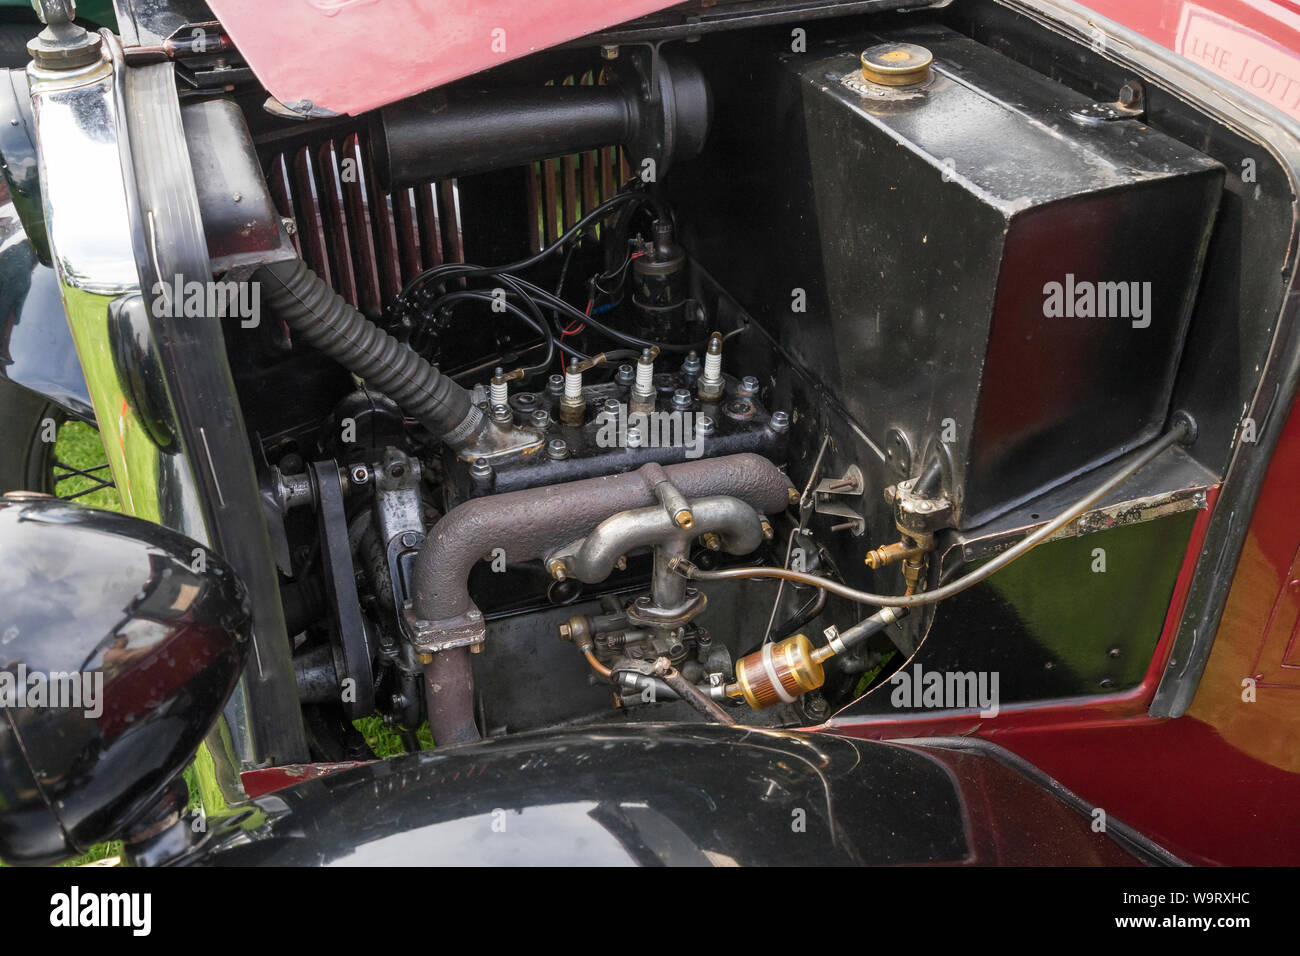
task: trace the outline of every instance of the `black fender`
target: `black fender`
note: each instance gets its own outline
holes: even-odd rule
[[[264,773],[299,782],[258,797],[254,804],[268,816],[263,826],[238,832],[184,862],[199,865],[704,865],[951,865],[1029,862],[1082,865],[1171,864],[1175,859],[1113,819],[1103,834],[1092,831],[1089,805],[1006,752],[980,741],[944,740],[886,743],[832,735],[710,724],[644,724],[622,723],[539,731],[376,761],[313,778],[314,767],[276,768]]]

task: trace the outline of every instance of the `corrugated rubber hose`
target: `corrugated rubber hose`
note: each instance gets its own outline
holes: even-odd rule
[[[299,258],[263,265],[253,276],[259,282],[267,304],[297,335],[300,340],[324,352],[379,391],[383,392],[433,433],[454,448],[462,447],[479,429],[483,422],[482,412],[471,402],[469,392],[439,372],[435,367],[354,309]]]

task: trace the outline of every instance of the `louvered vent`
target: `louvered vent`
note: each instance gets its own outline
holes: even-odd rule
[[[272,156],[267,173],[272,195],[281,215],[291,217],[297,226],[294,242],[305,262],[350,303],[368,316],[377,317],[401,290],[403,284],[420,271],[448,261],[464,261],[458,190],[455,179],[385,192],[380,189],[373,171],[368,134],[355,130]]]
[[[619,146],[609,146],[598,149],[533,163],[528,166],[528,195],[531,213],[529,219],[531,248],[534,252],[556,239],[599,203],[613,196],[631,174]],[[589,71],[577,81],[582,85],[593,85],[593,73]],[[562,85],[574,85],[575,77],[569,76],[560,81]]]
[[[374,173],[368,132],[363,128],[336,132],[328,138],[273,154],[266,173],[278,212],[296,222],[295,246],[308,265],[352,305],[375,319],[416,273],[441,263],[464,261],[460,196],[455,179],[383,192]],[[631,174],[618,146],[611,146],[536,162],[526,167],[528,209],[522,210],[534,252],[563,233],[594,207],[612,196]],[[590,71],[575,82],[592,85],[594,76]],[[576,81],[571,75],[560,82],[569,86]]]

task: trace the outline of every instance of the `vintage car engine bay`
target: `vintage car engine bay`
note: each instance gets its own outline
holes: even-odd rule
[[[1107,106],[943,23],[906,22],[837,29],[807,52],[740,33],[688,45],[558,55],[549,76],[530,63],[377,110],[362,127],[253,130],[267,193],[254,201],[288,227],[299,253],[253,270],[269,321],[227,333],[237,386],[270,397],[248,415],[267,498],[298,688],[313,742],[326,756],[356,755],[345,721],[378,711],[409,740],[426,716],[436,744],[613,716],[807,726],[850,705],[927,642],[953,660],[973,619],[987,629],[977,655],[1010,655],[1025,608],[980,575],[1041,540],[1094,531],[1121,539],[1112,562],[1139,561],[1142,585],[1166,596],[1212,476],[1189,452],[1197,420],[1175,401],[1177,374],[1225,175],[1221,163],[1141,121],[1138,82]],[[1095,608],[1091,644],[1037,648],[1001,681],[1002,702],[1121,688],[1155,636],[1163,610],[1154,596],[1119,637],[1103,633],[1116,608]],[[1077,598],[1052,593],[1124,579],[1120,566],[1098,575],[1062,541],[1009,572],[1043,615],[1065,614]],[[182,110],[208,113],[243,138],[239,115],[212,100]]]
[[[188,299],[166,257],[188,248],[227,295],[219,337],[239,404],[226,426],[203,426],[217,470],[229,449],[251,448],[249,495],[230,483],[211,486],[252,530],[223,543],[253,598],[261,683],[246,676],[248,695],[302,716],[306,749],[262,735],[241,760],[347,761],[372,755],[354,722],[377,715],[413,750],[462,742],[602,722],[685,721],[788,727],[915,718],[937,705],[889,680],[898,671],[997,674],[996,698],[946,706],[978,722],[1005,707],[1126,695],[1148,677],[1160,638],[1185,611],[1175,587],[1234,454],[1270,343],[1266,295],[1282,279],[1272,252],[1291,194],[1272,155],[1161,84],[1009,4],[958,3],[793,21],[773,15],[711,32],[587,36],[352,117],[273,98],[244,67],[217,22],[207,26],[219,52],[177,45],[109,51],[136,77],[111,94],[140,105],[176,71],[188,84],[171,114],[134,108],[127,120],[141,197],[192,182],[198,229],[164,217],[141,224],[143,259],[172,303]],[[170,436],[152,381],[178,394],[186,337],[159,333],[165,373],[122,376],[123,389],[154,436]],[[82,356],[131,338],[146,305],[72,330]],[[1153,713],[1179,714],[1196,683],[1196,654],[1173,655],[1192,683],[1163,685]],[[37,123],[53,137],[64,90],[52,75],[32,87]],[[230,407],[199,382],[180,426]],[[192,507],[181,494],[160,502],[180,515]]]

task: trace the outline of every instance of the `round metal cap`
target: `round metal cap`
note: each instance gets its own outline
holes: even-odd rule
[[[869,82],[887,86],[911,86],[926,82],[930,77],[930,69],[933,58],[930,51],[918,45],[909,43],[884,43],[866,49],[860,54],[862,77]]]

